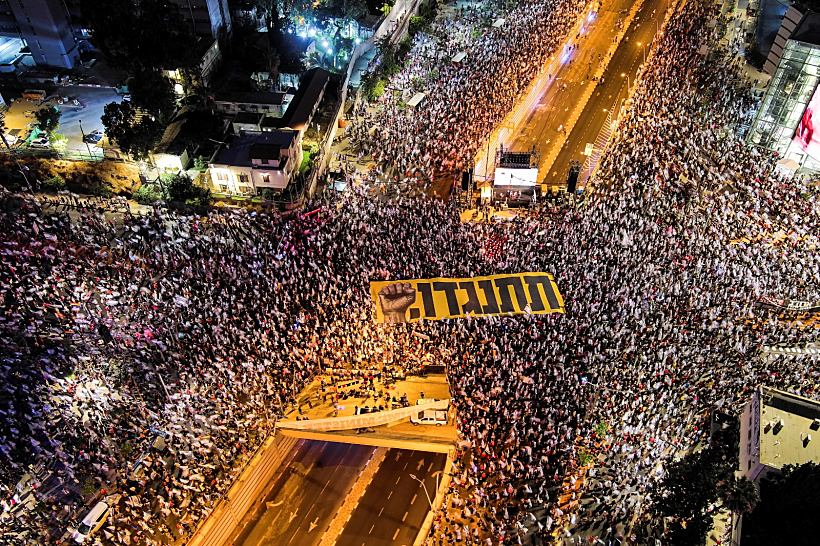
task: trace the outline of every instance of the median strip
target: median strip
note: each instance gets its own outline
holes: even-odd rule
[[[348,493],[342,505],[329,525],[320,541],[319,546],[333,546],[337,540],[351,516],[386,455],[388,448],[384,447],[378,447],[374,451],[370,459],[366,464]]]

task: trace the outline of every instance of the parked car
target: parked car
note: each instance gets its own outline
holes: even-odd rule
[[[411,415],[410,420],[413,425],[418,425],[423,424],[441,426],[448,423],[447,411],[443,410],[425,410],[412,415]]]
[[[101,131],[97,130],[84,136],[83,140],[87,143],[97,144],[102,140],[104,135]]]
[[[41,148],[45,149],[50,148],[50,143],[47,137],[38,137],[30,142],[29,147],[34,148]]]

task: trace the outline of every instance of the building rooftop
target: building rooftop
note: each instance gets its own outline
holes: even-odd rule
[[[760,462],[771,467],[778,468],[791,464],[802,464],[809,461],[820,462],[820,409],[820,403],[800,396],[773,389],[762,387],[762,395],[760,426]]]
[[[252,104],[283,105],[285,94],[279,92],[257,91],[250,91],[248,92],[228,92],[218,93],[215,98],[216,102],[222,102]]]
[[[248,112],[238,112],[232,121],[235,124],[248,124],[257,125],[261,122],[264,115],[260,113]]]
[[[801,20],[790,37],[793,40],[808,44],[816,45],[820,45],[820,13],[815,13],[809,12]]]
[[[313,113],[317,103],[330,78],[330,73],[319,67],[309,70],[302,79],[298,90],[294,96],[291,104],[282,119],[282,126],[297,130],[301,130],[305,129]]]
[[[253,159],[267,159],[280,160],[280,149],[291,147],[298,137],[298,132],[289,130],[280,130],[268,132],[242,132],[231,140],[229,146],[222,147],[210,163],[217,165],[224,165],[254,167]],[[279,169],[284,167],[284,161],[279,165]],[[286,160],[286,155],[281,157]],[[271,168],[265,164],[265,168]]]

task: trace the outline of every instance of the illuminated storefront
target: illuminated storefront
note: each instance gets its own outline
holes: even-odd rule
[[[820,34],[816,31],[820,20],[820,14],[808,14],[799,24],[785,46],[779,63],[748,133],[747,140],[749,144],[777,152],[783,157],[798,162],[801,166],[813,169],[820,169],[820,158],[809,156],[800,144],[793,141],[795,132],[820,81],[820,43]]]

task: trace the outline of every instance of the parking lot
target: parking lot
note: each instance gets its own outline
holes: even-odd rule
[[[72,153],[103,155],[102,145],[108,146],[108,139],[104,139],[97,145],[83,142],[83,134],[88,135],[96,131],[105,132],[101,120],[105,105],[111,102],[119,102],[123,99],[112,88],[75,86],[64,86],[49,94],[44,102],[20,98],[19,92],[3,92],[10,110],[6,112],[7,135],[19,128],[21,137],[28,133],[35,121],[33,112],[49,106],[57,106],[62,113],[58,133],[68,138],[67,151]],[[23,149],[27,147],[22,138],[14,146]],[[61,97],[67,97],[69,101],[62,103]],[[80,102],[79,106],[74,104],[75,99]],[[12,103],[10,97],[16,97]],[[113,154],[106,153],[109,157]]]

